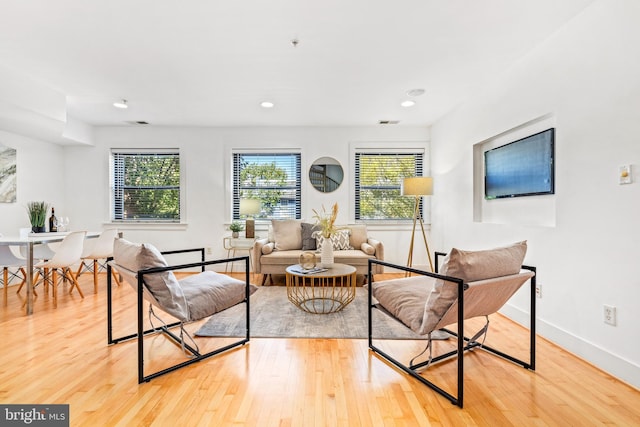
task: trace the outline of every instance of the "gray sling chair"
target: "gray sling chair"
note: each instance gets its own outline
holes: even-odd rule
[[[465,251],[453,248],[448,255],[441,252],[436,252],[436,274],[372,259],[369,262],[368,295],[369,348],[399,368],[446,398],[454,405],[463,407],[464,375],[464,352],[478,347],[531,370],[535,370],[535,292],[536,268],[522,265],[526,251],[526,242],[520,242],[507,247],[481,251]],[[529,362],[522,361],[484,344],[489,324],[489,315],[498,311],[526,281],[530,281],[530,313]],[[426,349],[407,364],[387,353],[374,343],[375,338],[373,315],[375,308],[397,320],[426,340]],[[426,378],[426,368],[457,355],[457,391],[454,395]],[[441,338],[435,335],[443,332],[458,338],[456,350],[433,356],[433,340]],[[372,268],[384,266],[414,274],[408,277],[377,282],[373,281]],[[471,338],[464,336],[465,320],[480,316],[486,318],[486,324]],[[427,361],[413,363],[416,359],[428,351]],[[438,268],[439,257],[446,255],[442,268]],[[445,327],[458,324],[455,332]]]
[[[204,248],[159,252],[153,245],[132,243],[122,238],[114,239],[113,259],[107,263],[108,323],[108,345],[136,338],[138,345],[138,383],[147,382],[154,378],[247,343],[250,338],[249,309],[249,296],[257,290],[256,286],[249,283],[249,260],[248,256],[219,260],[205,261]],[[185,324],[202,319],[241,303],[245,304],[246,337],[202,354],[196,342],[184,328]],[[112,268],[116,269],[126,281],[137,291],[137,333],[116,338],[113,337]],[[187,360],[164,369],[145,375],[144,368],[144,336],[155,333],[161,333],[182,347],[182,351],[187,354]],[[245,261],[245,281],[211,271],[205,271],[205,266],[236,261]],[[184,253],[200,252],[200,262],[169,266],[163,255]],[[176,322],[167,324],[154,313],[155,307],[176,318]],[[189,275],[178,281],[173,272],[177,270],[193,270],[194,268],[201,269],[200,273]],[[148,316],[152,328],[144,331],[143,316],[145,300],[149,303]],[[154,317],[163,324],[155,327],[153,321]],[[179,327],[179,336],[170,330]],[[186,342],[187,337],[191,344]]]

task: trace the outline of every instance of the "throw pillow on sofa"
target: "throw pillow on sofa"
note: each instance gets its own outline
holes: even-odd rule
[[[350,245],[354,248],[361,248],[362,244],[368,242],[368,237],[367,228],[365,224],[356,224],[350,225],[348,227],[350,231]]]
[[[302,248],[302,234],[301,221],[297,220],[272,220],[273,234],[274,232],[275,249],[280,250],[294,250]]]
[[[301,224],[302,230],[301,229],[302,239],[302,250],[312,250],[312,251],[317,249],[316,239],[313,233],[319,229],[315,224],[303,223]]]
[[[334,250],[347,250],[354,248],[350,246],[349,237],[349,230],[339,230],[330,237],[330,241]],[[316,231],[316,245],[319,252],[327,239],[323,235]]]
[[[365,254],[370,255],[375,255],[375,247],[367,243],[362,243],[360,247],[360,248]]]

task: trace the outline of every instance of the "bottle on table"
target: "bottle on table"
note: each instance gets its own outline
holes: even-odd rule
[[[56,220],[54,207],[52,207],[51,210],[51,215],[49,218],[49,231],[52,232],[57,232],[57,222]]]

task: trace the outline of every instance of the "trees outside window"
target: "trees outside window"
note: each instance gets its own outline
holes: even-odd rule
[[[401,187],[404,177],[422,176],[423,168],[423,152],[405,153],[375,153],[363,151],[355,153],[355,219],[371,221],[376,220],[411,220],[413,216],[414,204],[415,199],[411,197],[405,197],[401,195]]]
[[[181,216],[180,202],[181,196],[180,158],[178,150],[117,150],[112,150],[113,202],[112,220],[124,222],[180,222]]]
[[[233,219],[240,219],[239,205],[241,199],[258,199],[261,203],[261,211],[253,218],[296,219],[301,218],[301,161],[299,153],[245,153],[235,152],[233,156]]]

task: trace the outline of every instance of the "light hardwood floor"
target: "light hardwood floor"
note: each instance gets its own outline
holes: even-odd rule
[[[83,300],[61,288],[57,310],[52,307],[51,298],[41,292],[34,305],[34,315],[26,317],[21,307],[24,297],[15,294],[16,287],[9,288],[9,299],[0,312],[2,344],[0,370],[0,402],[27,404],[69,403],[71,426],[434,426],[537,426],[640,425],[640,392],[626,385],[543,339],[538,339],[537,370],[533,373],[479,350],[465,357],[466,372],[465,409],[460,409],[371,353],[365,340],[311,339],[252,339],[249,344],[141,385],[137,384],[135,342],[106,346],[106,278],[102,273],[99,293],[94,295],[91,275],[85,274],[79,279],[86,296]],[[494,315],[489,337],[492,345],[518,352],[526,348],[526,330],[504,318]],[[132,289],[124,285],[115,290],[117,313],[116,329],[123,333],[134,330],[134,302]],[[154,362],[179,359],[182,351],[161,337],[148,337],[146,344]],[[452,380],[452,363],[443,363],[429,372],[446,383]],[[388,347],[400,354],[413,355],[417,346],[406,342],[392,342]],[[198,343],[206,349],[216,339],[199,337]]]

